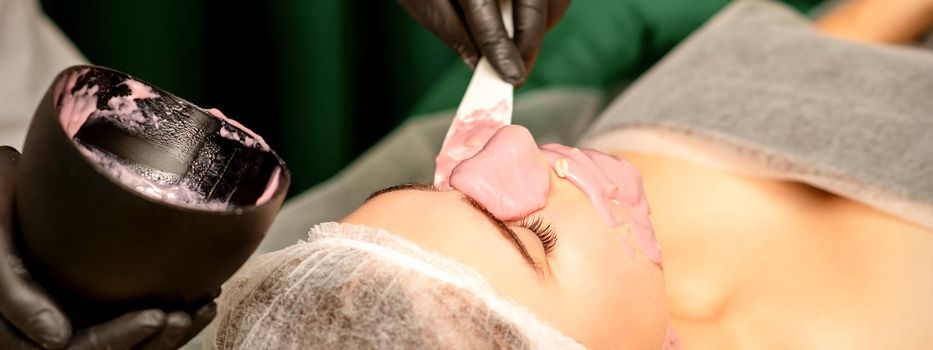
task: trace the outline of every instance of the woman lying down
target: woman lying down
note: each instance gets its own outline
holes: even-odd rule
[[[928,177],[933,171],[933,98],[933,53],[917,49],[856,43],[828,37],[786,8],[763,1],[739,1],[714,19],[608,107],[577,148],[537,144],[521,125],[498,128],[476,155],[451,167],[432,185],[401,185],[377,192],[341,222],[313,226],[306,241],[256,259],[225,286],[208,346],[219,349],[358,349],[363,348],[426,349],[659,349],[679,347],[708,349],[807,348],[933,348],[933,210],[933,187]],[[645,195],[653,204],[650,223]],[[664,263],[654,237],[664,246]]]

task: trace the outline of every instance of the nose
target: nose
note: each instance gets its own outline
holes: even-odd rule
[[[436,159],[436,165],[434,183],[436,187],[442,190],[451,190],[449,179],[454,168],[463,161],[476,155],[496,133],[504,128],[502,123],[497,120],[482,119],[469,122],[464,122],[456,118],[451,128],[452,133],[447,136],[442,147]]]
[[[547,203],[550,187],[550,179],[549,168],[529,131],[522,126],[509,125],[498,130],[478,153],[455,167],[450,176],[450,185],[483,205],[494,215],[502,221],[516,220],[544,207]]]

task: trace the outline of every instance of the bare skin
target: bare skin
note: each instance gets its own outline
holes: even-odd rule
[[[929,331],[933,317],[933,232],[866,206],[799,183],[752,179],[661,156],[629,153],[621,154],[641,169],[658,238],[665,251],[666,265],[665,276],[672,319],[687,349],[801,348],[892,349],[933,348],[933,335]],[[916,41],[933,26],[933,0],[886,1],[882,0],[856,0],[845,4],[816,23],[819,30],[843,39],[869,43],[905,44]]]
[[[819,20],[816,24],[819,29],[828,34],[844,39],[862,42],[874,43],[907,44],[915,42],[928,32],[933,24],[933,1],[927,0],[853,0],[843,4]]]
[[[636,239],[624,226],[611,227],[601,218],[581,190],[566,179],[557,177],[552,170],[550,192],[547,205],[528,216],[541,219],[552,228],[558,240],[550,253],[545,253],[543,242],[533,233],[516,222],[507,222],[540,270],[533,269],[491,220],[467,202],[460,191],[437,192],[429,189],[403,189],[376,196],[345,218],[343,222],[383,228],[416,243],[422,247],[454,258],[482,274],[500,294],[520,304],[563,333],[590,349],[661,349],[667,333],[669,319],[665,299],[663,271],[647,259],[637,246]],[[547,167],[542,155],[539,160]]]
[[[518,230],[533,257],[548,267],[541,275],[528,268],[489,222],[461,202],[458,192],[439,193],[408,191],[387,194],[363,206],[343,221],[387,228],[425,247],[460,260],[483,274],[502,294],[522,304],[566,334],[590,348],[657,348],[667,311],[685,349],[789,349],[808,348],[883,349],[933,349],[933,297],[933,232],[859,203],[799,183],[750,178],[670,158],[637,153],[617,153],[640,168],[652,212],[652,219],[665,256],[666,306],[654,298],[662,288],[643,256],[636,259],[637,264],[623,269],[624,251],[612,243],[620,237],[632,238],[626,230],[589,227],[598,221],[584,197],[557,179],[548,206],[537,213],[557,227],[561,243],[552,255],[544,254],[530,233]],[[819,21],[817,27],[831,36],[860,42],[905,44],[918,40],[933,24],[933,0],[854,0]],[[418,220],[397,215],[401,212],[418,212]]]
[[[643,174],[646,193],[652,206],[652,220],[665,254],[665,278],[671,317],[686,349],[794,349],[798,348],[909,349],[933,348],[933,333],[928,331],[933,319],[933,233],[864,205],[798,183],[748,178],[670,158],[636,153],[620,154],[635,164]]]

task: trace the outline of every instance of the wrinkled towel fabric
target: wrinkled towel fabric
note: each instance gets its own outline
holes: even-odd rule
[[[605,111],[581,139],[582,146],[611,151],[632,150],[679,157],[758,176],[799,181],[869,205],[933,230],[933,51],[919,48],[862,44],[835,39],[818,32],[809,20],[782,5],[766,1],[742,0],[734,3],[684,42],[618,98]]]

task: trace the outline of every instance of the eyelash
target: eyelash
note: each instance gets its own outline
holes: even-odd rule
[[[532,218],[526,217],[519,222],[519,226],[529,230],[537,235],[543,246],[546,255],[550,254],[553,250],[557,242],[557,236],[549,224],[545,224],[540,217],[536,217]]]

